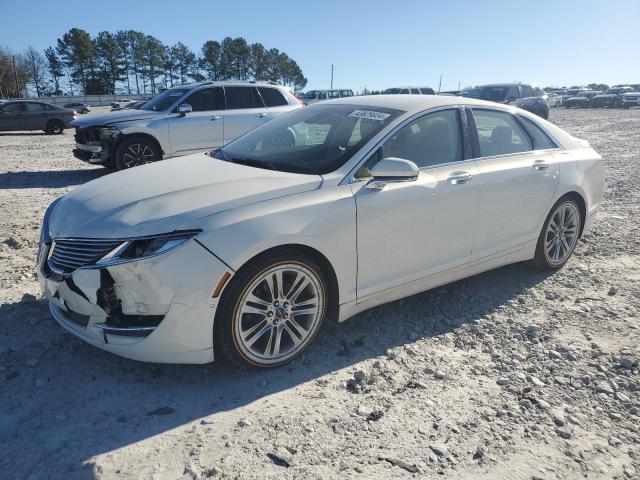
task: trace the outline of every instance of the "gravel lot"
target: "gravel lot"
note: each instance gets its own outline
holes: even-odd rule
[[[54,198],[108,171],[84,165],[70,155],[74,135],[49,136],[38,133],[0,133],[0,446],[0,478],[123,478],[127,479],[226,478],[510,478],[515,479],[640,478],[640,110],[552,110],[552,120],[575,135],[589,140],[605,160],[607,181],[604,208],[592,229],[566,267],[550,277],[521,264],[506,267],[368,311],[341,325],[328,325],[308,352],[291,366],[269,372],[237,372],[222,365],[194,366],[150,365],[122,359],[87,345],[67,334],[52,320],[35,280],[34,267],[38,233],[44,210]]]

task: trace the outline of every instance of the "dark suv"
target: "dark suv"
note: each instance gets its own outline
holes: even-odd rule
[[[493,84],[478,86],[463,94],[464,97],[475,98],[505,104],[513,105],[531,112],[545,119],[549,118],[549,109],[545,92],[540,88],[525,84],[517,84]]]
[[[52,134],[59,134],[63,133],[64,129],[71,127],[70,122],[77,118],[76,111],[63,108],[59,106],[42,102],[34,101],[11,101],[0,104],[0,131],[10,131],[43,130],[47,133]]]

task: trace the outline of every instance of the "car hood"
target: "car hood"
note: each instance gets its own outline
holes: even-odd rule
[[[131,110],[108,112],[103,114],[95,115],[85,118],[78,119],[72,122],[72,126],[80,128],[84,128],[90,126],[104,126],[120,122],[123,122],[139,120],[145,120],[163,117],[167,114],[164,112],[160,112],[141,110]]]
[[[173,231],[200,218],[235,208],[284,196],[318,189],[322,182],[322,176],[287,173],[244,166],[214,159],[204,154],[197,154],[155,163],[108,175],[85,184],[63,197],[54,208],[49,221],[49,233],[52,238],[72,237],[95,238],[124,238],[151,235]]]

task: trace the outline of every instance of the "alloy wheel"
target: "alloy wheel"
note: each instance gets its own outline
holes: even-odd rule
[[[241,353],[253,363],[259,365],[271,365],[285,362],[302,351],[313,338],[321,323],[325,308],[325,293],[321,282],[316,273],[305,265],[294,263],[286,263],[271,267],[257,275],[243,292],[237,305],[234,332],[235,341]]]
[[[580,214],[575,204],[571,202],[567,202],[562,204],[556,208],[549,221],[545,232],[544,243],[544,253],[547,261],[554,266],[563,264],[573,252],[578,239],[580,223]]]
[[[149,146],[136,143],[130,145],[124,154],[124,164],[126,168],[130,168],[136,166],[148,163],[153,161],[154,155],[153,151]]]

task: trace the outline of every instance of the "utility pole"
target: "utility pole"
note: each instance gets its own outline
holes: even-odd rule
[[[14,77],[16,93],[16,98],[19,98],[20,96],[19,89],[17,72],[15,59],[15,55],[12,55],[12,60],[14,72]]]
[[[458,89],[457,89],[459,93],[460,89],[461,82],[459,80],[458,85]]]
[[[440,75],[439,81],[438,92],[439,94],[441,90],[442,79],[443,75]]]
[[[335,65],[331,64],[331,77],[330,88],[333,89],[333,84],[334,70],[334,66]]]

